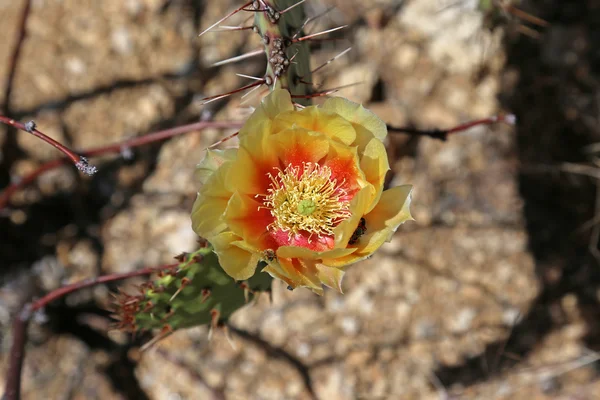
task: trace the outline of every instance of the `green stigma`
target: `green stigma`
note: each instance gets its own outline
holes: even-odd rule
[[[315,212],[317,206],[316,205],[314,201],[310,199],[304,199],[299,202],[297,206],[297,210],[299,214],[306,216],[310,215]]]

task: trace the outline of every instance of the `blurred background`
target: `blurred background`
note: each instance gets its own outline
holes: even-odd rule
[[[509,111],[519,118],[516,126],[479,127],[451,137],[445,142],[394,133],[386,141],[392,169],[388,184],[414,184],[413,221],[405,224],[373,258],[350,268],[344,282],[344,296],[328,290],[321,298],[304,289],[290,292],[275,282],[272,305],[266,297],[236,313],[230,322],[232,345],[220,330],[208,341],[206,327],[179,331],[144,353],[138,349],[149,338],[110,331],[109,308],[115,285],[99,286],[69,295],[34,316],[23,372],[23,399],[496,399],[600,399],[598,351],[600,346],[600,198],[597,193],[600,128],[600,1],[525,1],[514,5],[548,22],[547,27],[532,23],[504,2],[465,0],[308,0],[305,4],[309,16],[325,14],[307,26],[308,34],[347,24],[347,28],[329,36],[338,40],[315,41],[312,62],[315,68],[351,46],[352,50],[312,77],[323,89],[356,83],[338,94],[366,105],[390,125],[440,128]],[[242,3],[238,1],[150,0],[34,0],[26,26],[26,34],[12,79],[9,65],[25,0],[0,0],[0,102],[10,118],[35,121],[41,131],[79,151],[202,119],[243,120],[249,112],[240,95],[202,106],[202,99],[249,83],[235,73],[260,76],[265,64],[264,55],[213,68],[212,63],[260,48],[259,37],[250,31],[197,34]],[[93,178],[82,177],[70,164],[48,172],[13,196],[9,206],[0,210],[0,389],[2,393],[10,343],[10,320],[22,303],[65,284],[86,278],[172,262],[173,256],[196,247],[188,216],[197,188],[192,173],[205,148],[234,131],[206,130],[91,160],[100,170]],[[60,155],[56,150],[28,134],[0,127],[0,190]],[[225,25],[242,24],[250,15],[238,15]],[[10,99],[3,98],[11,81]]]

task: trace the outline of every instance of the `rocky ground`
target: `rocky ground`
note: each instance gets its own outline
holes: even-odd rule
[[[312,60],[315,68],[351,45],[353,50],[322,70],[314,79],[325,88],[360,82],[339,94],[365,104],[392,126],[445,127],[507,111],[517,114],[518,125],[475,128],[444,141],[394,134],[387,143],[393,166],[389,184],[414,184],[413,222],[405,224],[388,244],[371,259],[351,268],[345,278],[343,295],[328,291],[320,298],[305,290],[288,291],[276,283],[271,304],[266,297],[235,314],[230,323],[232,343],[218,330],[209,342],[205,327],[180,331],[143,353],[138,350],[143,338],[133,340],[118,332],[110,332],[106,311],[112,286],[80,291],[38,313],[32,326],[23,375],[23,399],[481,399],[600,399],[598,351],[600,346],[600,267],[597,260],[599,229],[593,220],[598,170],[594,167],[599,131],[600,58],[598,48],[600,9],[596,1],[564,3],[556,0],[522,4],[523,8],[548,21],[550,26],[525,34],[520,20],[502,10],[478,11],[476,1],[425,0],[327,1],[309,0],[305,5],[312,16],[335,8],[307,28],[311,32],[349,23],[337,41],[317,43]],[[241,3],[237,1],[147,0],[42,0],[34,2],[10,100],[12,118],[35,120],[42,131],[79,150],[210,117],[221,120],[240,119],[248,114],[239,96],[202,107],[199,100],[247,83],[234,73],[261,74],[262,57],[211,69],[211,63],[257,48],[258,40],[253,33],[209,33],[198,39],[197,34]],[[196,239],[190,227],[189,212],[197,190],[192,171],[204,148],[232,132],[208,130],[94,160],[101,170],[94,178],[83,178],[69,165],[50,172],[12,198],[11,207],[0,214],[0,377],[5,375],[10,339],[9,321],[22,302],[68,283],[91,277],[170,262],[175,254],[194,249]],[[0,128],[0,188],[58,155],[55,150],[29,135]],[[0,48],[0,89],[8,84],[8,61],[16,38],[22,1],[0,2],[0,24],[5,31]]]

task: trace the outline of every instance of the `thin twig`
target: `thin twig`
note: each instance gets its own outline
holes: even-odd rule
[[[180,264],[176,263],[174,264],[169,264],[156,267],[150,267],[126,273],[105,275],[96,278],[88,279],[59,288],[49,293],[43,297],[31,303],[31,310],[36,311],[44,307],[51,302],[66,295],[82,289],[97,285],[98,284],[105,283],[127,279],[133,277],[148,275],[160,271],[176,267]]]
[[[94,148],[80,152],[86,157],[90,157],[113,153],[120,153],[125,149],[129,149],[164,140],[182,134],[207,128],[240,128],[243,124],[242,122],[232,121],[203,121],[151,133],[139,137],[128,139],[118,143]],[[12,196],[19,190],[35,181],[37,177],[48,171],[68,163],[69,159],[64,158],[47,162],[31,173],[6,187],[0,194],[0,211],[7,206]]]
[[[20,122],[2,115],[0,115],[0,122],[10,126],[14,128],[22,130],[39,138],[57,149],[67,156],[80,171],[87,175],[92,175],[97,172],[96,167],[89,165],[87,159],[84,157],[80,156],[70,149],[59,142],[53,139],[37,129],[34,121],[29,121],[25,123]]]
[[[6,377],[6,388],[2,400],[20,400],[21,374],[24,357],[24,349],[27,338],[27,327],[31,317],[32,313],[44,307],[53,301],[73,292],[99,284],[123,280],[128,278],[152,274],[152,273],[173,268],[180,265],[176,263],[155,267],[142,269],[126,273],[105,275],[97,278],[80,281],[60,288],[49,293],[45,296],[31,303],[25,304],[13,322],[13,343],[11,349],[9,360],[9,366]]]
[[[406,127],[396,127],[388,125],[387,128],[389,133],[403,133],[418,136],[426,136],[443,141],[447,140],[448,134],[458,133],[469,129],[476,126],[487,125],[492,125],[498,123],[505,123],[510,125],[514,125],[516,121],[516,117],[512,114],[506,114],[467,122],[452,128],[443,130],[439,129],[425,130]]]

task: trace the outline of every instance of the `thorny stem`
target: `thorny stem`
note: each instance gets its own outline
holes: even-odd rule
[[[67,156],[75,165],[80,171],[87,175],[94,175],[97,171],[96,167],[89,165],[87,159],[78,155],[67,147],[46,135],[37,129],[35,122],[31,121],[24,123],[19,122],[13,119],[0,115],[0,122],[15,128],[29,133],[37,137],[56,148]]]
[[[139,276],[148,275],[152,273],[173,268],[178,266],[178,263],[159,266],[160,267],[151,267],[126,273],[118,274],[111,274],[81,281],[59,288],[49,293],[35,302],[31,303],[31,311],[36,311],[42,308],[51,302],[66,295],[79,290],[99,284],[111,282]]]
[[[439,129],[424,130],[406,127],[396,127],[388,125],[387,128],[389,133],[403,133],[418,136],[428,136],[432,138],[444,141],[447,140],[448,135],[465,131],[475,126],[488,125],[492,125],[498,123],[503,123],[513,125],[516,123],[516,116],[513,114],[505,114],[471,121],[461,124],[452,128],[443,130]]]
[[[182,134],[207,128],[238,128],[242,126],[242,122],[232,121],[202,121],[199,122],[159,131],[113,144],[94,148],[82,152],[83,156],[90,157],[113,153],[120,153],[126,150],[163,140]],[[70,159],[63,158],[47,162],[31,173],[6,187],[0,194],[0,211],[7,206],[13,194],[24,187],[35,181],[37,177],[50,170],[54,169],[67,163]]]
[[[148,275],[158,271],[170,269],[180,265],[176,263],[156,267],[146,268],[126,273],[105,275],[97,278],[85,280],[68,285],[55,290],[38,300],[24,305],[13,321],[13,341],[9,358],[9,366],[6,376],[6,388],[2,400],[20,400],[21,374],[24,357],[24,349],[27,338],[27,327],[31,317],[32,313],[44,307],[53,301],[73,292],[99,284],[122,280],[133,277]]]

